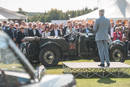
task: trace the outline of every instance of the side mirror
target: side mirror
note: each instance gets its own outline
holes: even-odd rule
[[[36,73],[35,74],[37,80],[38,78],[39,82],[45,74],[46,70],[44,66],[42,65],[36,68]]]

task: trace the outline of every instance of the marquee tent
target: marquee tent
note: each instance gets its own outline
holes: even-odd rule
[[[1,15],[9,20],[26,20],[28,18],[26,16],[13,11],[0,7],[0,15]]]
[[[105,11],[105,17],[110,18],[108,19],[119,20],[125,19],[129,20],[130,18],[130,1],[126,0],[114,0],[116,1],[112,4],[106,7],[104,7],[106,6],[102,7]],[[90,13],[74,18],[69,19],[71,20],[86,20],[97,19],[99,16],[99,9],[96,10]],[[106,0],[102,0],[104,1]]]
[[[7,18],[1,15],[0,16],[0,21],[7,20]]]

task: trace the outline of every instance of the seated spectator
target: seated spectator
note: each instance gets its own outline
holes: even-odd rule
[[[115,32],[113,34],[113,42],[114,40],[118,40],[122,41],[122,34],[119,30],[119,27],[116,27]]]

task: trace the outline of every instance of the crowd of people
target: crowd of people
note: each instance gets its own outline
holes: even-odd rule
[[[28,36],[32,36],[33,38],[33,36],[44,37],[53,36],[57,37],[59,36],[61,37],[70,33],[74,31],[75,31],[83,33],[87,33],[91,31],[93,31],[93,27],[94,23],[90,24],[86,22],[76,22],[68,21],[67,24],[53,24],[49,23],[35,22],[26,22],[16,23],[4,21],[1,23],[0,22],[0,27],[2,31],[6,32],[15,43],[16,43],[19,47],[22,42],[23,42],[23,38]],[[113,41],[116,40],[126,41],[126,40],[130,41],[130,22],[128,22],[128,26],[125,26],[124,22],[118,24],[114,24],[112,21],[111,26],[110,34],[111,38]]]
[[[91,25],[90,27],[88,23],[81,24],[83,23],[79,23],[71,24],[73,23],[69,21],[69,22],[66,23],[68,24],[58,24],[60,25],[56,24],[45,23],[37,22],[26,22],[16,23],[4,21],[1,23],[0,24],[1,30],[7,33],[14,42],[15,42],[19,47],[22,42],[23,42],[23,38],[25,37],[29,37],[27,36],[31,37],[35,36],[42,37],[46,37],[50,36],[61,37],[66,35],[74,31],[81,32],[83,33],[88,32],[92,30],[92,26]]]

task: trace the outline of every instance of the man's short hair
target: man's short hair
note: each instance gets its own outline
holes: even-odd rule
[[[100,9],[99,11],[100,15],[102,15],[103,17],[104,13],[104,9]]]
[[[98,11],[104,13],[104,9],[101,9]]]

